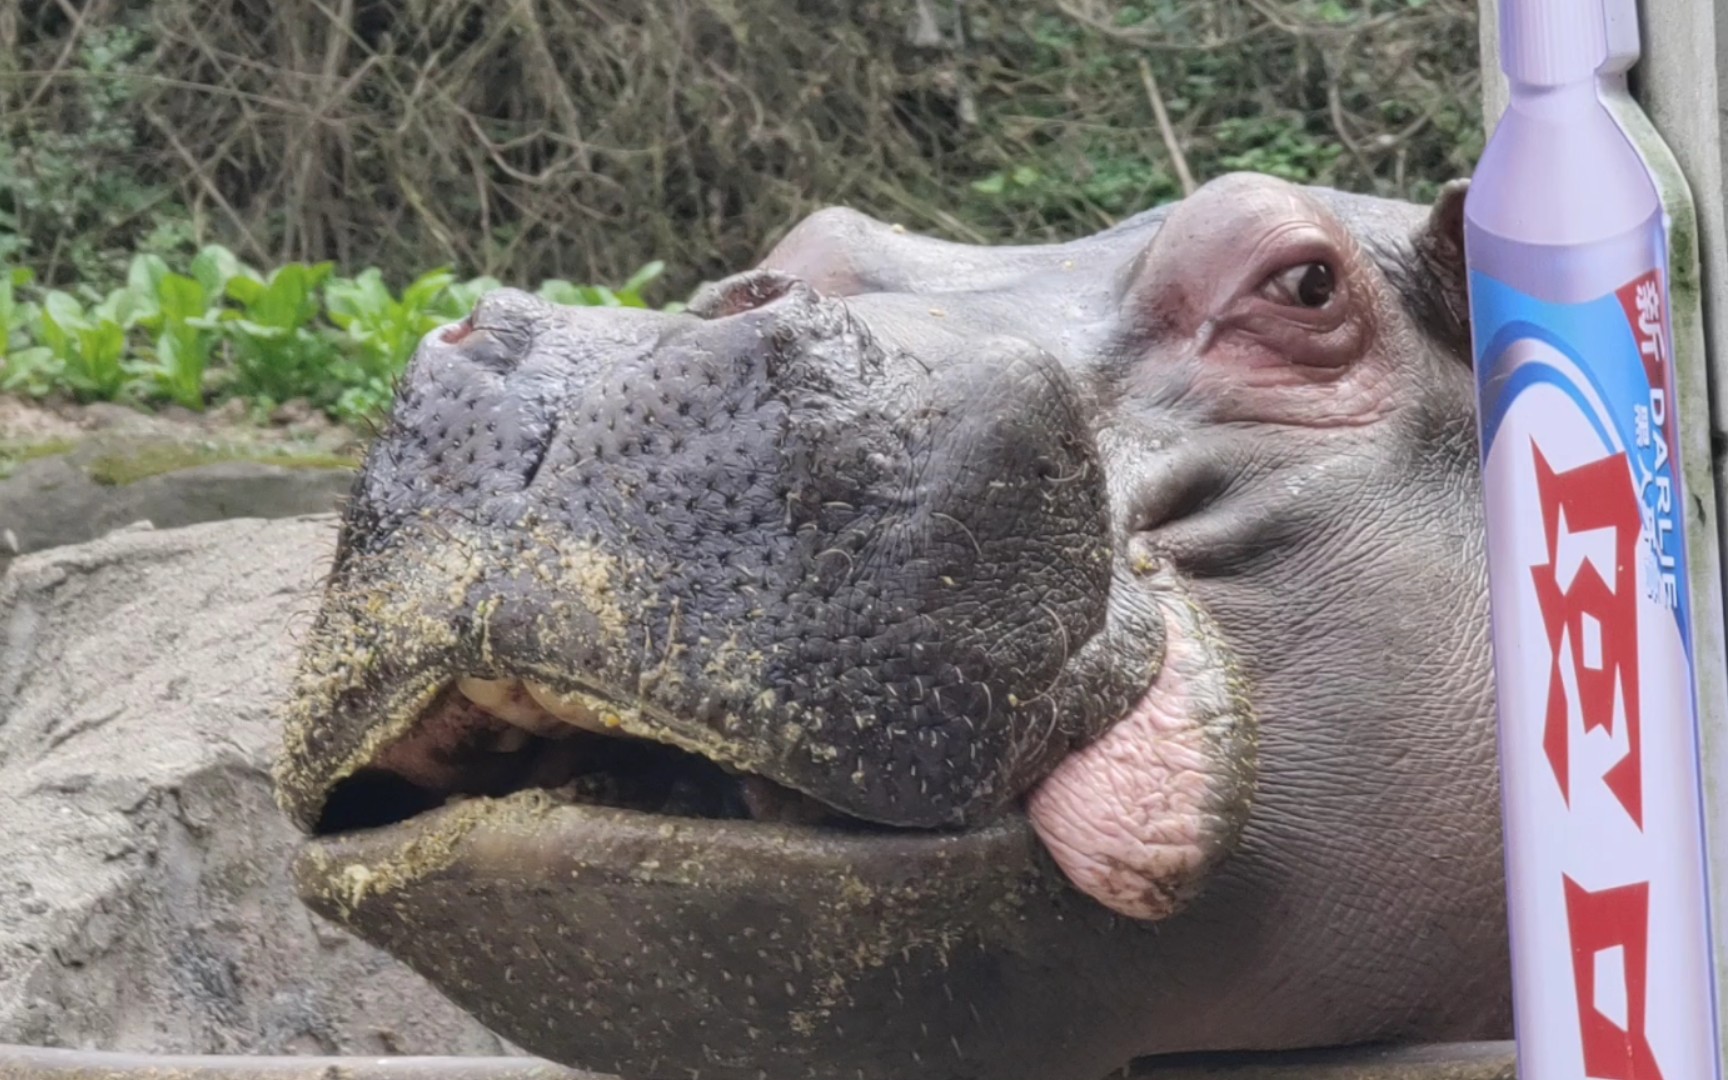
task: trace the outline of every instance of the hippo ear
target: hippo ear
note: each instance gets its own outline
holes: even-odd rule
[[[1431,323],[1428,330],[1469,359],[1468,299],[1464,241],[1464,209],[1469,180],[1459,179],[1445,185],[1437,197],[1428,218],[1412,239],[1423,283],[1431,292],[1431,301],[1425,314]]]

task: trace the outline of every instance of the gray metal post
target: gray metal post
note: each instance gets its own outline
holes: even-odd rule
[[[1695,394],[1707,380],[1713,461],[1707,475],[1714,480],[1715,506],[1728,512],[1728,438],[1723,437],[1728,420],[1728,196],[1723,183],[1728,171],[1728,142],[1724,130],[1728,93],[1728,0],[1639,0],[1642,56],[1632,76],[1634,94],[1670,149],[1691,191],[1697,214],[1696,237],[1701,273],[1706,357],[1705,372],[1679,373],[1683,389],[1690,384]],[[1703,761],[1719,1006],[1719,1030],[1728,1032],[1728,672],[1721,671],[1721,659],[1699,650]],[[1507,103],[1506,83],[1497,63],[1498,0],[1480,0],[1484,118],[1490,130]],[[1728,555],[1728,530],[1721,515],[1708,521],[1708,506],[1688,507],[1688,534],[1702,539],[1714,534]],[[1707,480],[1704,470],[1687,469],[1689,480]],[[1719,624],[1713,633],[1701,626],[1700,641],[1723,631]],[[1676,250],[1685,242],[1677,225]]]

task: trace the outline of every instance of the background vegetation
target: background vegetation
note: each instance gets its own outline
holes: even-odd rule
[[[810,209],[841,202],[919,230],[971,241],[1056,239],[1094,231],[1223,171],[1249,168],[1307,181],[1424,200],[1442,180],[1468,172],[1480,147],[1474,5],[1467,0],[117,0],[32,0],[0,6],[0,254],[6,357],[0,379],[15,390],[199,404],[221,394],[310,396],[342,416],[375,406],[418,327],[461,309],[487,278],[550,284],[569,299],[605,300],[559,281],[624,282],[652,258],[667,267],[651,298],[661,302],[755,260]]]

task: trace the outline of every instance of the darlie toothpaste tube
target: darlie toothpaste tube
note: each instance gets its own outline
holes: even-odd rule
[[[1719,1080],[1720,1057],[1699,739],[1698,662],[1720,665],[1720,597],[1697,598],[1696,589],[1719,590],[1713,535],[1688,526],[1693,516],[1716,520],[1709,486],[1688,484],[1681,457],[1699,420],[1677,398],[1668,219],[1650,169],[1623,126],[1627,23],[1606,24],[1602,0],[1502,0],[1500,41],[1512,99],[1479,163],[1465,209],[1488,544],[1520,1080]]]

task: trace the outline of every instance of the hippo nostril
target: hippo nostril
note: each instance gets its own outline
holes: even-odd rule
[[[455,345],[459,344],[467,338],[474,330],[474,323],[472,313],[460,322],[444,329],[440,334],[440,340],[446,344]]]
[[[492,291],[481,297],[466,319],[438,332],[438,339],[444,344],[457,347],[468,361],[501,373],[512,371],[527,358],[554,309],[550,302],[519,290],[505,288]]]
[[[719,319],[740,314],[766,306],[794,292],[809,291],[809,286],[799,278],[774,270],[754,270],[703,286],[692,299],[686,309],[688,313],[704,319]]]

